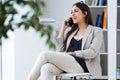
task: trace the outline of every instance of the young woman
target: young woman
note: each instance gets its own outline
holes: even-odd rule
[[[85,4],[81,2],[76,2],[78,3],[73,4],[71,11],[71,15],[68,19],[64,20],[64,22],[59,33],[57,41],[58,41],[59,51],[52,52],[48,51],[47,51],[40,53],[40,55],[37,59],[33,67],[29,76],[29,80],[38,80],[39,77],[39,80],[53,80],[53,75],[59,74],[63,72],[72,73],[78,73],[89,72],[94,76],[101,76],[100,56],[99,54],[103,41],[103,34],[102,29],[98,28],[99,27],[94,27],[92,22],[91,15],[89,7]],[[73,23],[70,28],[69,22],[72,17],[72,19]]]

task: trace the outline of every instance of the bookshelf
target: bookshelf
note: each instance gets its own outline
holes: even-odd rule
[[[107,74],[108,70],[107,72],[108,63],[107,65],[108,59],[108,51],[107,53],[108,49],[108,45],[107,47],[108,43],[107,45],[108,41],[108,38],[107,40],[108,34],[108,29],[106,28],[104,29],[103,30],[104,38],[105,48],[105,52],[100,53],[101,60],[102,72],[102,77],[103,75],[102,79],[105,79],[109,77],[107,77],[108,73]],[[93,24],[97,26],[96,22],[97,24],[97,19],[98,15],[102,15],[105,8],[107,8],[107,4],[103,5],[97,5],[99,4],[98,1],[99,0],[94,1],[96,0],[85,0],[85,2],[90,8],[92,15],[93,20]],[[93,4],[93,2],[98,3],[98,4]],[[101,79],[100,77],[99,79]],[[102,20],[102,19],[101,18],[101,20]],[[101,22],[101,24],[102,24],[102,23]]]
[[[113,80],[120,79],[120,76],[116,76],[116,66],[120,66],[120,41],[119,43],[120,37],[120,15],[117,14],[120,14],[120,0],[84,0],[87,5],[89,6],[92,13],[92,16],[94,25],[96,25],[97,18],[98,14],[102,14],[105,8],[107,8],[107,24],[106,28],[103,29],[104,38],[105,44],[105,52],[101,53],[100,52],[101,59],[102,73],[102,77],[96,79],[106,79]],[[99,2],[103,2],[101,1],[105,1],[105,4],[101,4],[101,6]],[[118,6],[116,5],[119,4]]]
[[[120,67],[120,40],[119,42],[120,38],[120,14],[119,16],[120,12],[120,0],[117,0],[117,53],[116,57],[117,55],[116,59],[117,58],[116,62],[116,66],[119,67]],[[118,76],[120,80],[120,71],[118,75],[117,73],[117,78]],[[116,71],[117,71],[117,70],[116,69]]]

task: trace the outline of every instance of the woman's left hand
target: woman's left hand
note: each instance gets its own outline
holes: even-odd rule
[[[74,52],[67,52],[67,54],[72,55],[76,55],[76,53]]]

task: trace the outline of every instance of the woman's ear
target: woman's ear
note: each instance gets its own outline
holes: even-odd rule
[[[87,11],[84,12],[84,17],[88,16],[87,15]]]
[[[87,16],[87,11],[85,11],[85,16]]]

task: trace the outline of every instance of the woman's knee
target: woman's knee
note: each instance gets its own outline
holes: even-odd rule
[[[49,74],[56,75],[54,74],[58,74],[64,71],[62,71],[62,70],[57,67],[53,64],[49,63],[45,64],[44,64],[41,69],[41,73]]]
[[[48,63],[46,64],[44,64],[41,68],[41,73],[45,72],[50,73],[52,72],[52,67],[53,69],[52,64]]]

